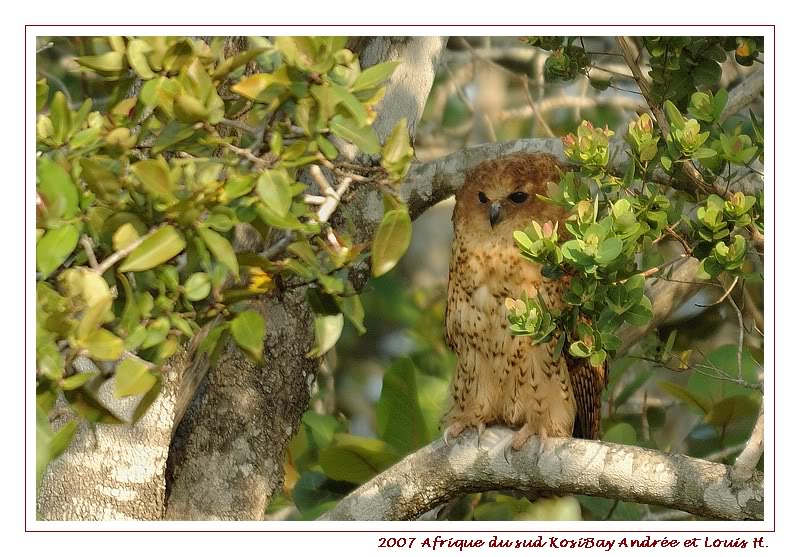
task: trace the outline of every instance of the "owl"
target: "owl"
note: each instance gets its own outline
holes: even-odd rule
[[[505,298],[521,298],[525,293],[535,299],[540,294],[550,309],[563,307],[562,294],[569,283],[569,275],[553,281],[541,275],[541,265],[523,259],[513,239],[514,231],[527,229],[533,219],[541,224],[558,222],[560,232],[568,215],[562,208],[542,200],[536,194],[546,195],[547,182],[559,182],[561,163],[550,154],[511,154],[482,162],[467,173],[463,187],[458,191],[453,215],[454,239],[449,271],[445,331],[446,340],[457,356],[457,366],[451,387],[452,406],[443,419],[445,443],[468,428],[478,429],[478,441],[486,425],[501,424],[518,430],[509,447],[518,450],[532,436],[539,435],[541,451],[548,436],[597,438],[599,430],[600,395],[607,382],[606,367],[594,368],[584,359],[571,359],[565,350],[556,354],[557,338],[534,345],[529,337],[510,335]]]

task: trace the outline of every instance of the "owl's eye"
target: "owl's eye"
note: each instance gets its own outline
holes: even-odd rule
[[[487,197],[483,192],[479,192],[478,195],[478,196],[480,203],[485,204],[488,202],[488,198]]]
[[[521,191],[517,191],[509,195],[509,199],[513,202],[519,204],[525,202],[530,196],[526,193]]]

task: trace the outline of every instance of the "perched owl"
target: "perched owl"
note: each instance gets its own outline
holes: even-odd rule
[[[560,222],[560,231],[568,214],[557,206],[540,200],[536,194],[546,195],[546,184],[551,181],[558,182],[560,164],[555,157],[545,154],[515,154],[483,162],[468,172],[463,186],[457,194],[453,217],[454,240],[449,273],[446,319],[446,341],[457,355],[458,363],[451,389],[452,407],[443,419],[445,441],[460,434],[465,428],[476,427],[479,435],[487,425],[500,424],[518,429],[510,448],[519,449],[534,434],[544,441],[548,436],[597,438],[599,432],[600,394],[606,383],[606,368],[593,368],[586,360],[572,360],[565,352],[554,356],[557,340],[534,345],[529,337],[510,335],[505,299],[541,294],[549,308],[562,307],[562,292],[570,279],[550,280],[541,275],[541,266],[522,258],[513,238],[514,231],[527,229],[533,219],[542,224]]]

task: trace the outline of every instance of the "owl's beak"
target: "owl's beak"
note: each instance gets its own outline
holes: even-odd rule
[[[490,224],[493,228],[498,221],[500,220],[501,216],[501,204],[498,200],[490,205],[489,214],[489,218]]]

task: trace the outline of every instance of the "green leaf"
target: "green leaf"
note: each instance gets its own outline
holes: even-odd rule
[[[414,150],[411,146],[408,131],[407,118],[401,118],[394,127],[383,147],[381,153],[381,164],[393,180],[397,181],[403,178],[407,173],[410,167],[413,157]]]
[[[127,56],[128,62],[133,69],[143,80],[148,80],[157,76],[152,70],[147,60],[146,54],[152,49],[143,39],[131,39],[127,45]]]
[[[160,132],[157,137],[150,150],[152,155],[156,155],[173,146],[193,136],[196,131],[192,125],[175,120],[168,123]]]
[[[157,377],[150,372],[150,365],[141,359],[134,357],[129,357],[119,364],[115,374],[114,397],[119,398],[130,396],[143,395],[150,391],[157,381]]]
[[[710,411],[711,406],[708,400],[703,397],[680,385],[670,382],[662,381],[657,384],[662,390],[671,396],[686,403],[690,408],[699,412],[704,415]]]
[[[81,343],[89,352],[92,358],[104,361],[113,361],[118,359],[122,354],[124,348],[122,339],[118,337],[106,329],[100,328],[89,333],[86,337],[81,339]]]
[[[292,201],[291,185],[288,175],[285,170],[267,170],[258,178],[257,185],[257,190],[264,203],[280,218],[285,218],[289,212]]]
[[[37,113],[42,111],[47,101],[49,93],[49,87],[45,78],[39,79],[36,84],[36,109]]]
[[[166,225],[154,232],[147,238],[129,255],[124,259],[119,269],[121,272],[140,271],[146,271],[168,261],[182,252],[186,246],[185,241],[180,232],[170,225]]]
[[[638,305],[635,306],[628,310],[623,316],[627,322],[635,326],[642,326],[647,325],[653,316],[651,301],[645,296],[643,296]]]
[[[50,108],[50,119],[53,129],[53,139],[58,145],[63,144],[68,137],[72,127],[72,113],[69,107],[65,96],[61,91],[57,91],[54,96]]]
[[[50,276],[54,271],[60,267],[75,249],[78,243],[80,234],[77,228],[72,225],[66,225],[56,229],[48,230],[42,238],[37,242],[36,249],[36,261],[38,271],[46,278]]]
[[[180,121],[188,124],[192,124],[208,120],[210,116],[210,112],[200,99],[188,94],[180,94],[175,98],[174,105],[174,111],[176,118]]]
[[[695,84],[699,86],[713,87],[717,85],[722,75],[722,70],[720,64],[709,58],[707,58],[702,60],[698,66],[694,69],[693,74]]]
[[[381,146],[377,136],[374,131],[370,126],[360,126],[350,118],[346,118],[340,115],[336,115],[330,121],[330,129],[332,133],[358,147],[363,153],[370,154],[377,154],[381,151]]]
[[[84,312],[79,324],[77,332],[78,338],[83,339],[88,338],[99,327],[108,320],[107,315],[112,303],[112,299],[110,295],[106,298],[101,298],[87,308]]]
[[[597,367],[603,364],[606,360],[607,354],[605,350],[601,349],[591,354],[589,361],[591,365]]]
[[[203,272],[199,272],[191,275],[184,284],[184,294],[189,301],[197,301],[205,299],[210,294],[211,288],[211,281],[209,275]]]
[[[339,338],[343,329],[344,323],[344,315],[340,313],[335,315],[315,315],[315,338],[316,340],[314,348],[308,354],[309,357],[320,357],[328,352],[335,345]]]
[[[325,448],[320,451],[319,462],[323,470],[331,479],[353,483],[359,485],[367,481],[397,461],[399,456],[389,444],[375,439],[364,438],[338,432],[334,437],[334,444]]]
[[[703,159],[707,159],[712,158],[718,156],[718,153],[713,149],[708,148],[704,147],[700,147],[692,154],[692,158],[700,160]]]
[[[333,442],[334,434],[341,429],[342,425],[335,417],[316,413],[316,412],[309,410],[303,416],[302,420],[308,429],[315,446],[319,449],[325,448]]]
[[[729,94],[727,90],[723,88],[718,90],[714,97],[713,101],[714,107],[714,113],[715,119],[719,119],[720,115],[723,113],[724,109],[728,102]]]
[[[628,445],[636,445],[637,437],[636,431],[630,424],[623,422],[614,425],[607,430],[602,437],[603,441]]]
[[[379,85],[391,76],[395,69],[400,65],[400,61],[392,61],[380,63],[363,70],[352,86],[352,91],[357,92],[375,87]]]
[[[157,398],[161,391],[162,385],[160,378],[156,377],[156,381],[152,388],[142,397],[134,411],[131,419],[133,424],[137,423],[150,407]]]
[[[581,341],[574,341],[570,346],[569,351],[571,355],[578,357],[585,358],[589,357],[592,353],[592,349],[587,346],[585,342]]]
[[[123,70],[125,66],[125,56],[122,52],[111,51],[100,55],[76,57],[75,61],[82,66],[102,74],[110,74],[117,73]]]
[[[355,294],[353,295],[345,296],[340,300],[339,305],[342,311],[347,318],[356,329],[359,335],[363,334],[367,331],[364,325],[365,311],[359,295]]]
[[[57,163],[46,157],[40,157],[37,162],[37,178],[39,182],[37,186],[37,191],[43,198],[47,211],[47,215],[56,218],[73,218],[78,211],[79,199],[78,188],[66,170]]]
[[[248,63],[270,49],[266,47],[262,47],[258,48],[252,48],[226,59],[216,67],[212,77],[216,80],[226,76],[226,75],[239,67]]]
[[[54,460],[58,457],[68,448],[74,437],[78,427],[78,424],[76,420],[68,420],[53,436],[50,443],[50,460]]]
[[[256,361],[260,361],[263,355],[264,339],[266,331],[263,317],[256,310],[248,310],[241,313],[230,322],[230,327],[231,333],[237,345]]]
[[[109,424],[120,424],[124,422],[115,415],[98,400],[93,392],[87,387],[64,392],[64,396],[75,413],[91,422]]]
[[[727,428],[735,421],[739,419],[754,420],[758,413],[760,404],[753,395],[736,395],[724,399],[714,405],[706,416],[705,421],[710,424],[722,428]]]
[[[97,376],[97,373],[91,372],[86,373],[77,373],[63,379],[60,383],[62,390],[72,390],[80,387],[86,384],[88,381]]]
[[[392,209],[385,213],[377,231],[372,246],[372,275],[377,278],[392,270],[405,253],[411,241],[412,226],[410,217],[406,209]]]
[[[166,162],[161,158],[140,161],[131,165],[131,171],[146,190],[156,197],[166,202],[171,203],[176,201],[173,191],[173,186],[169,168]]]
[[[198,232],[200,236],[214,256],[238,278],[239,274],[239,264],[232,246],[228,240],[217,232],[207,228],[199,228]]]
[[[672,101],[667,100],[664,105],[666,113],[672,126],[677,129],[683,129],[685,125],[684,117]]]
[[[290,212],[283,219],[268,206],[262,203],[256,204],[256,212],[263,222],[272,227],[287,230],[301,230],[306,226],[295,216]]]
[[[602,242],[595,257],[596,261],[601,265],[605,265],[611,262],[621,254],[623,248],[623,244],[621,240],[617,238],[608,238]]]
[[[335,97],[338,101],[352,116],[355,120],[356,125],[360,128],[368,126],[368,114],[364,105],[351,93],[341,86],[336,84],[331,84],[330,88]]]
[[[47,415],[41,407],[37,406],[36,413],[36,468],[37,484],[41,479],[51,459],[51,451],[50,447],[53,434]]]
[[[376,411],[378,432],[381,439],[387,442],[404,455],[430,442],[431,437],[426,425],[420,406],[416,382],[416,370],[411,360],[407,358],[401,358],[394,362],[384,375],[382,388]]]
[[[121,225],[114,233],[112,237],[112,246],[117,251],[125,249],[139,238],[139,234],[135,227],[130,223],[128,222]]]

